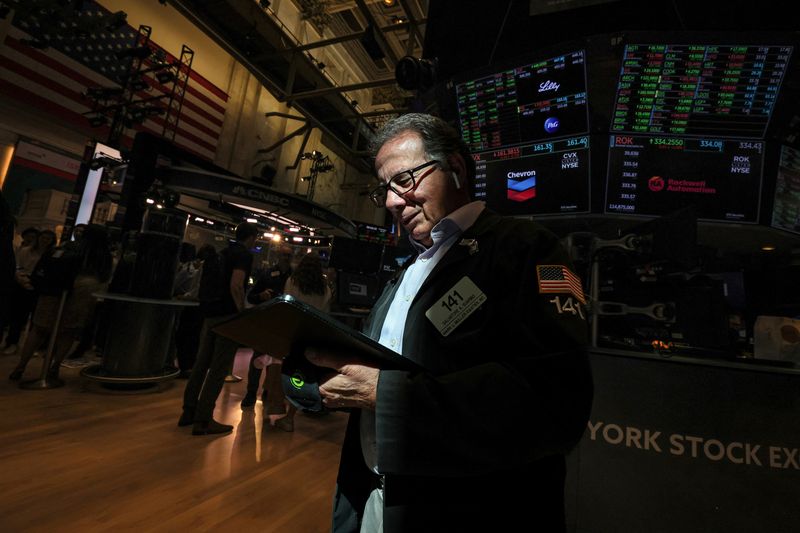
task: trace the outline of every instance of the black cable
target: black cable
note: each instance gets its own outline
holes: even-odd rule
[[[509,0],[509,4],[497,36],[488,62],[486,66],[491,66],[495,52],[498,45],[501,37],[509,14],[511,10],[513,4],[513,0]]]

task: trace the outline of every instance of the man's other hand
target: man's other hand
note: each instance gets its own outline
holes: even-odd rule
[[[379,369],[364,364],[359,359],[323,351],[313,348],[308,348],[305,352],[306,359],[318,366],[332,369],[336,372],[323,376],[320,380],[320,392],[324,406],[331,408],[338,408],[349,407],[375,410],[376,394],[379,373]]]

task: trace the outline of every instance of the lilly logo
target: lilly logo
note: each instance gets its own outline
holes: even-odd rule
[[[559,129],[560,121],[554,117],[550,117],[545,120],[544,125],[544,130],[548,133],[553,133]]]
[[[547,81],[540,83],[538,92],[540,93],[548,91],[557,91],[560,87],[559,83],[553,81],[547,80]]]
[[[664,189],[665,184],[664,179],[660,176],[652,176],[648,181],[648,186],[650,190],[654,192],[658,192]]]

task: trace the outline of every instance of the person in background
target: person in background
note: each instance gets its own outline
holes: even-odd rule
[[[29,317],[35,306],[37,294],[30,282],[30,276],[41,257],[49,252],[56,244],[56,234],[51,230],[36,231],[35,241],[30,245],[25,245],[31,235],[31,227],[23,232],[27,232],[27,237],[23,234],[23,242],[16,254],[17,269],[16,276],[17,285],[14,290],[11,299],[11,307],[9,323],[9,330],[6,340],[7,347],[3,354],[13,354],[17,352],[17,347],[22,333],[27,325]]]
[[[314,253],[307,253],[302,259],[285,284],[284,294],[291,296],[300,301],[325,312],[330,312],[331,296],[331,290],[323,274],[322,264],[318,255]],[[285,431],[293,431],[296,408],[286,402],[281,383],[281,363],[273,360],[267,367],[268,396],[267,403],[267,410],[270,425],[275,426]]]
[[[381,184],[370,195],[376,205],[384,205],[408,234],[418,255],[385,290],[371,311],[364,333],[419,366],[417,371],[379,369],[359,357],[312,346],[305,354],[312,363],[332,370],[320,378],[320,393],[327,408],[351,408],[338,474],[332,525],[333,532],[380,531],[564,531],[565,454],[579,441],[586,426],[592,404],[592,382],[586,347],[588,333],[583,287],[557,237],[534,221],[499,217],[480,202],[470,202],[469,189],[475,177],[475,163],[459,133],[439,118],[414,112],[389,121],[374,139],[375,168]]]
[[[84,223],[80,223],[75,226],[72,231],[72,241],[79,241],[81,238],[87,226],[88,225]]]
[[[180,373],[178,377],[182,379],[188,379],[197,354],[203,320],[203,316],[198,306],[190,306],[182,309],[175,336],[176,350],[176,357]],[[199,284],[202,274],[203,263],[209,256],[217,254],[212,245],[207,244],[202,246],[198,252],[194,255],[194,246],[181,248],[182,262],[176,279],[175,298],[197,301],[198,297]]]
[[[94,362],[93,357],[85,355],[94,347],[98,334],[98,330],[101,330],[101,324],[106,325],[107,323],[103,315],[105,304],[103,301],[98,301],[91,316],[89,321],[83,329],[82,335],[78,343],[62,362],[62,366],[69,368],[78,368],[90,365]],[[72,231],[72,239],[62,244],[65,246],[79,248],[82,237],[88,224],[80,223],[75,226]],[[114,255],[113,246],[112,246],[112,259]],[[98,345],[102,343],[98,339]],[[96,347],[97,351],[101,348]]]
[[[244,309],[246,289],[252,267],[253,257],[249,251],[254,245],[259,232],[258,227],[249,223],[240,223],[235,230],[236,241],[219,253],[220,257],[218,275],[213,274],[208,259],[204,267],[199,289],[201,306],[204,318],[200,347],[184,392],[183,411],[178,421],[179,426],[193,425],[192,435],[202,435],[232,432],[233,426],[217,422],[213,417],[216,400],[225,382],[225,378],[231,367],[238,347],[235,343],[211,332],[215,325],[228,319]],[[220,297],[204,297],[204,292],[215,293]],[[212,287],[204,288],[205,279]]]
[[[267,270],[261,275],[248,293],[247,299],[249,304],[257,305],[282,294],[287,280],[292,273],[291,262],[291,253],[284,252],[279,255],[277,264]],[[250,358],[246,386],[246,393],[242,400],[240,405],[242,409],[249,409],[255,405],[263,366],[256,366],[256,360],[259,356],[254,352]],[[267,414],[281,414],[285,412],[282,402],[277,407],[267,405],[268,388],[269,384],[265,379],[262,395],[262,402],[267,408]],[[269,412],[274,408],[280,409],[274,413]]]
[[[58,327],[54,349],[48,371],[48,379],[58,379],[60,365],[73,342],[78,339],[91,317],[97,300],[92,293],[104,291],[111,276],[112,264],[108,235],[105,228],[93,225],[87,227],[79,246],[60,247],[46,253],[38,263],[30,281],[40,293],[32,319],[32,327],[20,355],[20,362],[8,378],[15,381],[21,379],[34,350],[48,340],[55,327]],[[68,293],[59,325],[56,321],[63,291]]]
[[[16,271],[16,263],[13,244],[16,221],[10,209],[0,189],[0,303],[0,337],[2,341],[10,309],[9,303],[16,285],[15,275]]]

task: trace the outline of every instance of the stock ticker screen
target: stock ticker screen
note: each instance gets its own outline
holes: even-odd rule
[[[757,223],[760,198],[764,148],[764,141],[713,138],[613,135],[610,142],[606,196],[606,213],[655,216],[666,215],[688,205],[697,206],[698,219],[750,223]]]
[[[800,150],[784,145],[781,150],[771,224],[773,227],[800,234]]]
[[[793,49],[788,46],[655,45],[633,44],[625,47],[617,90],[611,132],[662,135],[666,134],[752,138],[763,138]]]
[[[624,50],[612,118],[606,189],[605,213],[662,216],[688,205],[695,205],[700,219],[749,223],[758,223],[764,152],[764,139],[793,48],[775,45],[641,44],[628,44]]]
[[[474,188],[474,198],[485,200],[490,208],[507,215],[534,215],[589,212],[589,154],[588,115],[584,51],[576,51],[455,84],[462,137],[469,147],[476,162],[477,172]]]

